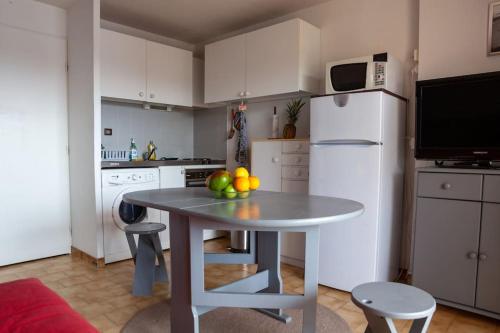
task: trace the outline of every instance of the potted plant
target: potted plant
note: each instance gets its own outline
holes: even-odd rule
[[[287,103],[287,107],[286,112],[287,112],[288,122],[285,126],[283,132],[283,138],[287,139],[291,139],[295,138],[296,134],[296,127],[295,125],[298,119],[303,107],[306,103],[301,99],[296,99],[291,101]]]

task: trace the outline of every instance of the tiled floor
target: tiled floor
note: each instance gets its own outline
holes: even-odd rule
[[[103,269],[96,269],[88,263],[66,256],[47,259],[0,268],[0,282],[29,277],[37,277],[69,302],[80,313],[103,332],[119,332],[121,328],[137,311],[166,297],[168,293],[168,285],[157,285],[153,297],[135,297],[130,294],[134,266],[131,260],[108,265]],[[438,305],[429,333],[500,333],[500,322],[487,318]],[[342,316],[349,324],[355,333],[364,332],[366,322],[363,315],[357,307],[351,303],[349,293],[319,286],[319,302]],[[255,265],[206,265],[206,287],[211,288],[251,274],[255,271]],[[282,274],[286,293],[298,293],[302,292],[303,272],[299,269],[286,265],[282,265]],[[226,242],[219,240],[206,242],[206,248],[212,251],[224,250]],[[410,322],[398,322],[397,325],[401,332],[408,332]],[[169,252],[164,254],[169,262]]]

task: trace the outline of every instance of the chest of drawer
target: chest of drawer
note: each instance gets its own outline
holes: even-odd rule
[[[282,157],[282,165],[288,165],[295,166],[293,165],[300,166],[308,166],[309,162],[309,155],[307,154],[283,154]]]
[[[282,145],[282,152],[285,153],[308,153],[309,151],[309,142],[307,141],[284,141]]]
[[[426,173],[424,172],[419,174],[418,181],[418,191],[417,193],[419,197],[428,197],[452,199],[473,200],[481,201],[482,195],[482,175],[470,174],[433,173]]]
[[[483,201],[490,202],[500,203],[500,175],[486,175],[485,174],[484,179]]]
[[[282,169],[282,179],[288,179],[303,180],[308,179],[309,173],[308,167],[294,166],[283,166]]]

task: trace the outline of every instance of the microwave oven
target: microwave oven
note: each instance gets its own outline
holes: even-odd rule
[[[326,94],[330,94],[373,89],[384,89],[403,97],[403,66],[399,61],[387,53],[381,53],[374,55],[327,63],[326,68],[326,80],[325,84],[326,90]]]

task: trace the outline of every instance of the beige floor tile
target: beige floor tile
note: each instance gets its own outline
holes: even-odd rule
[[[38,277],[50,288],[67,300],[69,304],[102,332],[119,332],[122,327],[137,311],[167,298],[169,294],[169,284],[156,284],[153,290],[153,297],[135,297],[131,295],[134,267],[132,260],[109,264],[103,269],[98,269],[86,262],[67,256],[60,256],[52,258],[3,267],[0,267],[0,282],[12,281],[24,277]],[[500,322],[444,306],[439,304],[428,333],[500,333]],[[362,312],[350,301],[350,293],[319,285],[318,302],[334,311],[344,318],[355,333],[363,333],[366,327],[366,321]],[[210,289],[256,273],[256,265],[214,265],[206,266],[206,287]],[[285,293],[303,293],[303,270],[283,263],[281,269]],[[210,251],[227,252],[227,242],[223,240],[205,242],[205,248]],[[410,322],[398,321],[397,325],[403,333],[408,332]],[[165,256],[168,266],[170,262],[170,253],[166,251]]]

